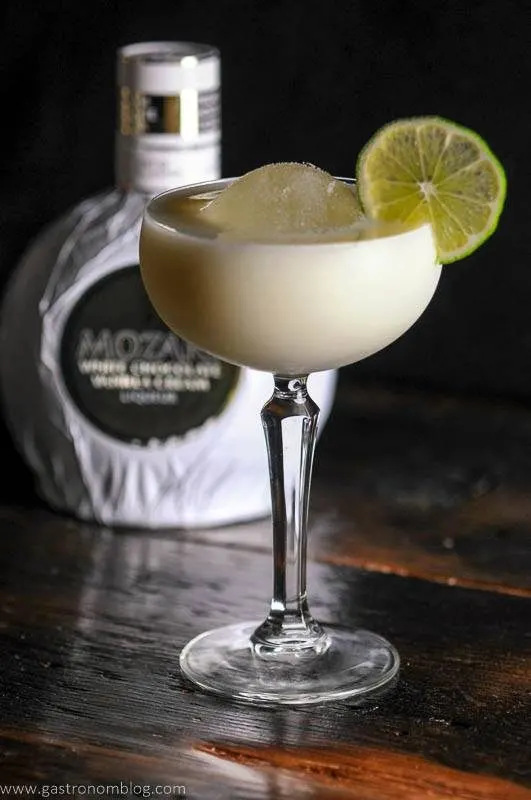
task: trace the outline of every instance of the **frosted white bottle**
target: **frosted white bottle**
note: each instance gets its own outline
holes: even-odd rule
[[[38,491],[51,506],[79,518],[105,524],[153,528],[213,526],[262,517],[270,510],[267,458],[259,411],[273,389],[269,374],[235,367],[202,352],[170,333],[154,312],[142,286],[138,264],[138,234],[146,198],[172,187],[220,177],[220,84],[218,51],[208,45],[178,42],[149,42],[130,45],[118,50],[117,81],[119,114],[116,138],[116,188],[85,200],[41,233],[29,247],[13,273],[3,300],[0,323],[0,387],[5,417],[15,443],[35,474]],[[321,408],[321,430],[333,403],[337,373],[330,371],[311,376],[310,393]]]

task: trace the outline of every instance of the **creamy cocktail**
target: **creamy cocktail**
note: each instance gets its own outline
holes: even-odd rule
[[[152,203],[145,216],[141,254],[142,272],[146,289],[160,316],[173,331],[202,349],[228,361],[277,374],[298,375],[344,366],[373,354],[398,338],[417,320],[433,296],[440,274],[431,227],[427,224],[415,229],[374,239],[360,240],[355,237],[369,233],[353,218],[352,240],[344,227],[338,229],[336,241],[332,231],[307,233],[294,237],[284,236],[262,241],[243,240],[220,234],[202,213],[211,201],[186,198],[190,188],[164,195]]]
[[[200,688],[242,701],[264,704],[304,704],[364,695],[389,683],[399,669],[399,656],[393,646],[376,633],[320,624],[310,615],[306,593],[306,533],[310,479],[319,410],[306,391],[308,374],[356,362],[388,346],[416,322],[433,296],[441,274],[441,265],[463,257],[481,244],[495,228],[505,195],[504,170],[476,134],[439,118],[421,118],[393,123],[376,134],[359,156],[357,182],[339,180],[312,166],[301,164],[266,165],[238,179],[186,187],[161,195],[148,203],[142,228],[140,254],[143,280],[156,311],[175,333],[224,360],[273,373],[274,393],[261,412],[270,463],[273,533],[273,594],[267,619],[230,625],[198,635],[180,653],[182,673]]]

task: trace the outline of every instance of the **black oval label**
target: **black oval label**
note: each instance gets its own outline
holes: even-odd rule
[[[109,435],[124,441],[145,444],[152,439],[165,440],[173,436],[181,436],[219,414],[224,408],[238,380],[240,369],[207,354],[170,332],[154,311],[142,284],[139,267],[135,264],[121,268],[93,284],[73,307],[63,331],[60,355],[64,382],[78,408],[93,424]]]

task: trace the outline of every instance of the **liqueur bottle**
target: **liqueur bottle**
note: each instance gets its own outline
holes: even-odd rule
[[[270,508],[266,451],[257,411],[272,392],[271,375],[237,368],[200,351],[169,332],[154,312],[142,286],[138,264],[138,234],[146,199],[171,187],[220,177],[220,66],[218,50],[207,45],[183,42],[152,42],[127,45],[118,51],[117,78],[116,187],[86,199],[48,227],[31,243],[14,271],[3,299],[0,323],[0,389],[5,417],[15,443],[34,473],[39,493],[51,506],[79,518],[105,524],[141,527],[192,527],[225,524],[265,516]],[[336,374],[332,371],[313,376],[312,393],[322,410],[321,425],[325,422],[333,402]]]

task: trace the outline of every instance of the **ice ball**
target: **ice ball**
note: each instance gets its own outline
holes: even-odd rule
[[[223,232],[238,236],[269,239],[283,236],[325,232],[350,226],[362,218],[362,211],[354,188],[323,170],[312,165],[296,163],[276,163],[260,167],[238,178],[205,207],[201,213],[206,221]]]

